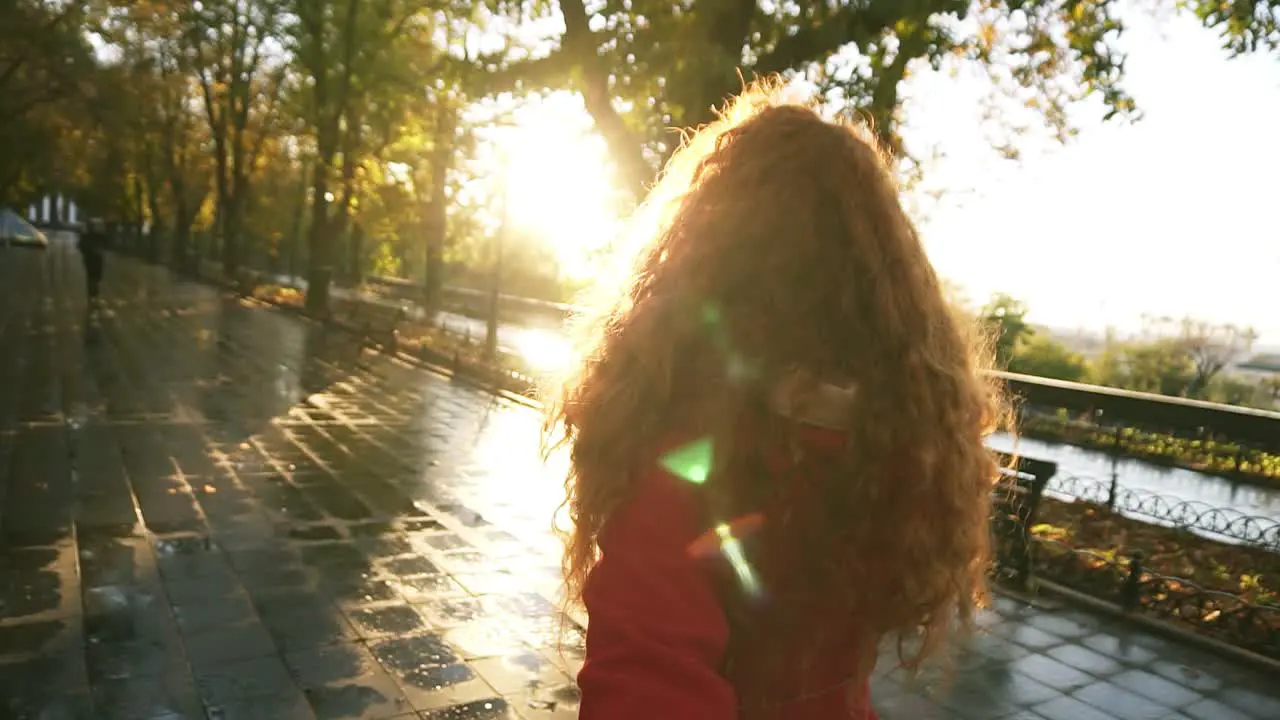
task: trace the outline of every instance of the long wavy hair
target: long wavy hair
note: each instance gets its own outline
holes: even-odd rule
[[[685,139],[631,225],[639,240],[626,282],[605,284],[581,326],[581,355],[547,413],[548,447],[571,445],[566,504],[570,520],[563,565],[571,602],[576,602],[599,555],[598,537],[613,512],[632,495],[639,467],[653,461],[661,439],[678,430],[715,438],[715,462],[705,486],[712,505],[731,515],[767,503],[786,489],[761,480],[762,447],[786,448],[795,428],[770,410],[769,397],[786,380],[854,386],[854,400],[846,410],[844,448],[808,481],[819,499],[768,519],[760,541],[783,549],[786,589],[770,599],[775,646],[805,647],[831,618],[854,623],[870,638],[899,637],[899,659],[910,668],[935,652],[958,623],[965,626],[984,597],[989,558],[988,507],[998,468],[982,439],[1006,418],[1000,390],[983,378],[990,357],[981,332],[947,304],[937,277],[903,208],[888,164],[868,128],[853,122],[826,122],[809,106],[787,102],[779,82],[750,86],[712,123]],[[778,442],[734,442],[745,420]]]

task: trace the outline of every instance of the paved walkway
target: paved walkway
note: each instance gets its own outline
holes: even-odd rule
[[[557,543],[549,531],[560,479],[537,461],[537,419],[532,413],[415,368],[360,351],[348,340],[272,310],[254,307],[116,257],[109,264],[102,312],[85,314],[76,255],[56,247],[45,253],[0,249],[0,718],[223,718],[572,718],[578,705],[571,679],[581,660],[580,641],[556,648]],[[1038,610],[1003,600],[983,621],[989,630],[960,652],[954,681],[931,692],[929,683],[907,683],[883,661],[873,694],[883,718],[1127,718],[1280,718],[1275,679],[1075,610]]]

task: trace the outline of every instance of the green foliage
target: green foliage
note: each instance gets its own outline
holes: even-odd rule
[[[1027,308],[1022,302],[1005,293],[998,293],[979,311],[978,318],[987,328],[993,339],[997,366],[1009,369],[1016,350],[1023,341],[1034,335],[1034,330],[1026,321]]]
[[[1172,339],[1158,339],[1149,341],[1136,341],[1110,344],[1103,353],[1103,357],[1094,365],[1091,380],[1098,384],[1138,391],[1185,397],[1195,378],[1194,363],[1182,344]]]
[[[400,254],[396,253],[390,242],[385,241],[378,244],[373,255],[372,271],[375,275],[391,277],[400,277],[403,262]]]
[[[954,59],[989,67],[994,85],[1021,106],[1032,108],[1060,138],[1072,133],[1066,109],[1089,92],[1098,92],[1114,114],[1132,114],[1135,105],[1121,87],[1123,58],[1112,46],[1123,27],[1113,12],[1115,1],[1069,2],[1055,0],[842,0],[834,2],[728,3],[703,0],[683,3],[643,0],[586,5],[582,0],[559,0],[565,31],[550,55],[513,64],[495,77],[495,87],[573,87],[582,91],[588,109],[610,145],[624,178],[639,187],[652,178],[654,167],[678,142],[669,129],[696,126],[715,117],[713,109],[741,88],[741,79],[779,74],[807,76],[840,108],[867,116],[888,148],[902,152],[898,129],[899,86],[916,66],[939,67]]]
[[[95,82],[98,74],[90,46],[81,31],[88,14],[81,3],[28,0],[6,0],[0,3],[0,98],[0,205],[22,205],[56,185],[61,190],[88,174],[79,152],[86,128],[92,125],[98,88]]]
[[[1089,366],[1083,356],[1068,349],[1062,344],[1048,337],[1036,334],[1023,339],[1014,350],[1008,368],[1012,372],[1068,381],[1081,381],[1089,374]]]
[[[1223,41],[1224,47],[1236,55],[1264,50],[1274,51],[1280,48],[1280,0],[1190,0],[1188,4],[1205,25],[1218,31]]]
[[[485,207],[465,202],[461,191],[490,169],[468,166],[477,132],[476,100],[534,89],[577,89],[619,167],[623,185],[639,190],[677,143],[670,129],[704,123],[745,78],[775,74],[805,78],[820,89],[830,109],[867,116],[889,149],[902,153],[900,84],[917,70],[970,64],[989,69],[995,92],[1021,109],[1008,124],[1042,122],[1059,138],[1071,136],[1068,108],[1089,93],[1097,93],[1112,114],[1132,115],[1135,105],[1122,89],[1123,57],[1115,51],[1118,0],[848,0],[771,3],[545,0],[535,2],[431,0],[10,0],[0,3],[0,202],[20,205],[46,191],[70,190],[88,211],[111,214],[134,228],[149,226],[175,261],[193,262],[199,253],[220,253],[229,271],[239,262],[350,276],[391,269],[439,283],[446,258],[466,258],[473,274],[484,271]],[[1195,1],[1188,4],[1237,52],[1276,47],[1276,3]],[[1010,304],[994,323],[1001,362],[1074,376],[1072,358],[1032,334],[1019,308]],[[1184,339],[1196,370],[1186,394],[1239,397],[1213,382],[1232,343],[1191,330]],[[562,294],[567,282],[539,256],[508,263],[514,284],[541,296]],[[1127,378],[1149,358],[1136,350],[1115,357]],[[205,229],[213,242],[196,242]]]

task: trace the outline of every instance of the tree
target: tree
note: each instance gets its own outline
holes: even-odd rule
[[[1208,399],[1213,401],[1232,405],[1266,407],[1270,405],[1270,398],[1264,396],[1265,391],[1261,383],[1251,382],[1243,377],[1224,374],[1214,378],[1207,392]]]
[[[1269,406],[1275,407],[1280,405],[1280,374],[1273,374],[1261,380],[1260,387],[1260,393],[1266,400]]]
[[[1175,339],[1163,338],[1152,340],[1140,340],[1120,343],[1110,339],[1101,357],[1094,363],[1092,379],[1097,384],[1143,392],[1186,397],[1195,377],[1194,365],[1184,346]]]
[[[362,163],[392,143],[403,119],[405,97],[422,98],[436,55],[432,36],[435,6],[422,0],[294,0],[290,45],[297,71],[304,85],[303,120],[315,150],[312,172],[307,304],[310,312],[327,313],[329,285],[334,273],[336,245],[350,220],[356,192],[355,185]]]
[[[1205,397],[1214,378],[1227,367],[1242,358],[1251,348],[1258,334],[1252,329],[1229,324],[1218,324],[1186,316],[1178,320],[1163,318],[1147,318],[1145,332],[1169,340],[1179,346],[1189,361],[1193,371],[1192,378],[1187,387],[1187,394],[1192,397]]]
[[[117,80],[108,96],[114,102],[101,105],[106,137],[101,142],[127,140],[130,172],[140,175],[150,223],[151,251],[182,269],[192,269],[197,257],[191,242],[193,228],[209,194],[215,166],[208,150],[210,136],[204,115],[201,88],[183,40],[190,20],[179,5],[158,0],[152,3],[124,2],[104,13],[93,29],[103,41],[118,53],[112,69]],[[98,195],[120,194],[109,175],[98,176]]]
[[[216,234],[221,243],[224,274],[233,277],[241,261],[241,223],[264,141],[271,132],[288,67],[281,55],[277,36],[283,8],[278,0],[202,0],[175,3],[182,21],[182,40],[186,63],[198,81],[215,158]]]
[[[1224,46],[1234,55],[1263,51],[1280,51],[1280,0],[1193,0],[1188,4],[1207,27],[1217,30],[1222,38]]]
[[[1080,354],[1072,352],[1062,344],[1042,335],[1035,334],[1024,338],[1015,348],[1008,367],[1011,372],[1069,381],[1080,381],[1085,378],[1089,370],[1087,362]]]
[[[1025,320],[1027,310],[1024,303],[1004,293],[997,293],[979,312],[979,319],[989,330],[992,336],[997,367],[1008,368],[1019,344],[1034,334],[1034,330]]]
[[[806,75],[841,104],[868,117],[885,145],[900,154],[903,148],[897,133],[900,83],[919,65],[941,66],[946,58],[959,57],[990,67],[997,83],[1037,110],[1057,134],[1070,134],[1065,108],[1088,92],[1099,91],[1113,113],[1132,113],[1133,103],[1120,87],[1123,59],[1111,44],[1123,29],[1110,0],[851,0],[769,3],[694,0],[683,3],[642,0],[587,5],[583,0],[558,0],[565,28],[549,55],[507,64],[494,75],[495,89],[513,86],[574,88],[578,90],[616,162],[623,185],[639,193],[676,142],[667,129],[697,126],[714,118],[714,109],[741,88],[741,79],[779,74]],[[515,13],[527,11],[523,3],[498,3]]]
[[[0,25],[5,36],[0,51],[0,205],[22,205],[54,185],[63,184],[77,171],[78,158],[73,150],[79,131],[90,123],[97,69],[90,47],[80,31],[86,20],[86,11],[81,3],[28,0],[6,0],[0,3]]]

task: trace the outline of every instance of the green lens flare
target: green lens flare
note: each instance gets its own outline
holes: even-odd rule
[[[665,470],[694,484],[704,484],[711,470],[714,455],[712,438],[706,437],[674,449],[666,453],[660,458],[659,463]]]

